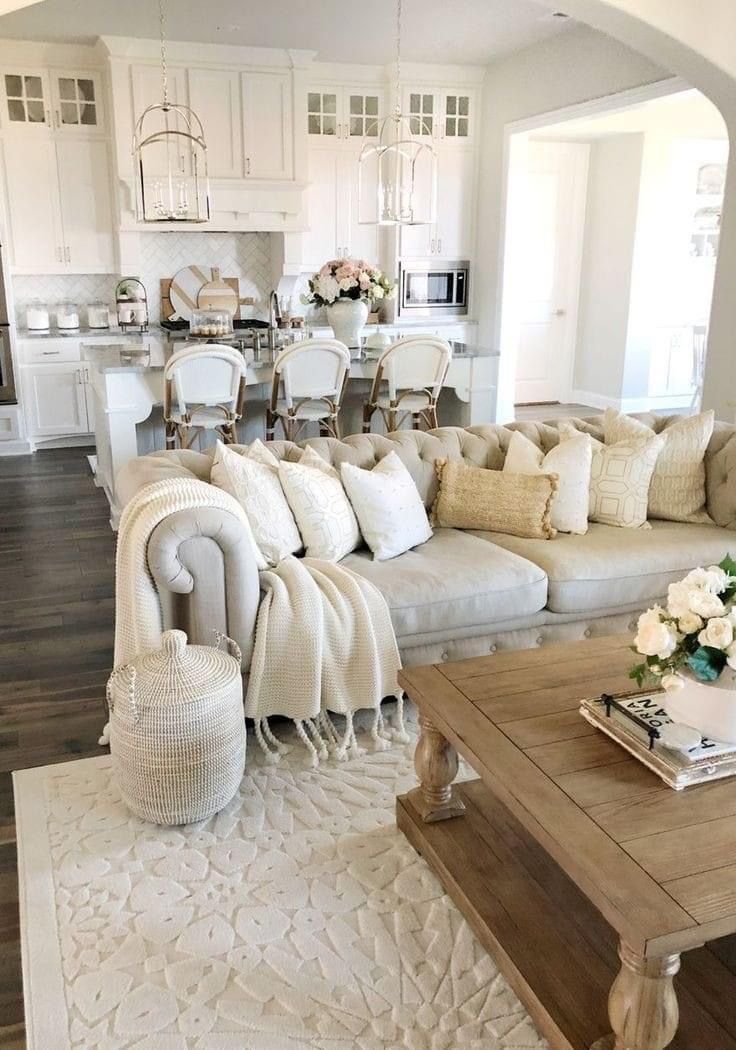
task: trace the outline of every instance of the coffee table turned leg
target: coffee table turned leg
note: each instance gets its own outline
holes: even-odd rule
[[[619,950],[622,966],[610,990],[608,1005],[610,1019],[614,1034],[597,1041],[590,1050],[664,1050],[674,1038],[678,1026],[679,1014],[673,978],[680,968],[680,954],[671,954],[656,958],[643,958],[622,941]]]
[[[452,785],[458,769],[458,760],[456,751],[431,721],[421,714],[419,718],[420,736],[416,747],[414,761],[416,771],[420,781],[420,787],[411,792],[412,800],[425,823],[448,819],[462,814],[466,808],[460,799],[453,798]]]

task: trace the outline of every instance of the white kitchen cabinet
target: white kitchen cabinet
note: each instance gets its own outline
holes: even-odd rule
[[[2,110],[2,126],[7,129],[21,131],[28,135],[49,130],[52,125],[52,108],[50,83],[46,71],[37,69],[11,68],[3,67],[2,82],[3,105]]]
[[[28,436],[32,441],[91,433],[94,425],[90,415],[91,403],[91,388],[88,381],[88,366],[79,363],[70,362],[54,364],[28,365],[21,368],[23,406]]]
[[[303,247],[303,260],[305,268],[316,269],[329,259],[351,256],[376,264],[379,259],[378,226],[359,223],[358,202],[358,178],[357,155],[354,151],[345,151],[340,148],[329,150],[321,148],[309,151],[310,183],[308,194],[308,207],[309,231],[304,234]]]
[[[2,125],[10,130],[27,134],[54,129],[61,132],[72,132],[76,134],[95,135],[104,131],[104,116],[102,82],[99,73],[87,70],[2,68],[2,92],[4,103],[2,109]]]
[[[402,91],[403,111],[409,118],[411,134],[419,137],[443,142],[449,145],[466,146],[474,143],[477,123],[477,90],[471,86],[455,86],[438,88],[429,86],[408,86]]]
[[[245,141],[245,176],[254,178],[282,180],[294,178],[293,153],[293,125],[291,95],[291,78],[289,74],[278,72],[250,72],[242,73],[242,91]]]
[[[385,93],[381,87],[369,85],[345,85],[315,84],[307,90],[307,130],[310,146],[334,148],[336,144],[346,150],[359,149],[364,141],[378,140],[381,120],[385,117]]]
[[[147,107],[162,103],[162,82],[160,65],[139,64],[131,66],[131,72],[134,126]],[[171,105],[187,105],[188,98],[186,72],[182,69],[168,68],[168,97]],[[165,115],[162,111],[157,111],[146,119],[145,130],[146,136],[165,129],[187,130],[174,110]],[[165,175],[168,170],[168,159],[166,143],[149,145],[147,152],[148,169],[151,175]],[[191,155],[186,140],[182,137],[177,157],[177,171],[183,175],[189,174],[191,170]]]
[[[12,132],[6,135],[4,153],[8,217],[12,266],[16,273],[111,273],[115,271],[112,206],[108,150],[104,139],[67,138],[63,133],[32,136]]]
[[[469,258],[473,251],[477,155],[475,150],[447,149],[440,146],[437,151],[437,198],[435,208],[435,223],[418,226],[405,226],[401,228],[400,255],[405,259],[434,257],[451,260]]]
[[[195,68],[188,71],[189,102],[202,122],[207,143],[208,167],[210,178],[241,178],[243,174],[243,123],[241,111],[240,75],[237,71]]]

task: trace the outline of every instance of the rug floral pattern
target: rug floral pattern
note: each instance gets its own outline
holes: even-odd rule
[[[279,766],[265,766],[258,748],[249,748],[247,774],[234,801],[215,818],[180,829],[161,829],[131,816],[121,802],[104,758],[58,766],[46,774],[45,792],[70,1040],[72,1047],[106,1050],[443,1050],[541,1050],[547,1045],[536,1033],[526,1013],[432,873],[394,826],[394,796],[414,785],[413,743],[310,770],[299,742]]]

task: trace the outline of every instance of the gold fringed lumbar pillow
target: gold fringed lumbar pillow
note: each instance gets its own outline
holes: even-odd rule
[[[557,532],[551,525],[550,510],[558,485],[557,474],[524,475],[470,466],[458,461],[444,459],[435,461],[440,490],[432,507],[432,523],[439,527],[483,530],[504,533],[526,538],[552,539]]]

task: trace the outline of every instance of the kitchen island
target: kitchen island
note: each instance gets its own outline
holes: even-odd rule
[[[165,447],[162,411],[165,362],[176,347],[155,332],[127,345],[98,343],[82,346],[82,359],[87,365],[94,404],[95,435],[97,448],[96,483],[105,490],[111,509],[111,526],[116,529],[122,508],[117,498],[115,479],[121,468],[132,458]],[[453,357],[438,408],[440,425],[469,426],[493,422],[495,417],[498,351],[466,343],[452,342]],[[241,443],[248,443],[258,438],[265,439],[265,407],[270,395],[273,355],[264,350],[256,361],[250,351],[245,354],[247,366],[244,417],[238,426]],[[348,387],[339,416],[343,435],[361,432],[363,402],[369,392],[380,352],[354,351]],[[203,435],[204,446],[214,443],[215,436]],[[382,421],[377,414],[374,419],[374,430],[382,428]]]

